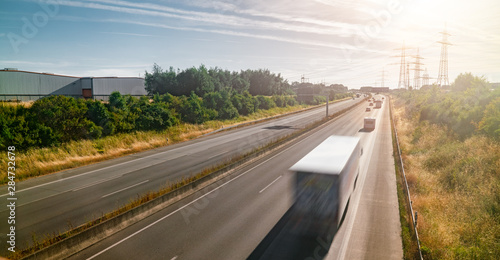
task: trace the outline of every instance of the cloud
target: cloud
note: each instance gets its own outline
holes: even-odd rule
[[[295,17],[287,15],[273,13],[267,14],[254,11],[246,11],[233,8],[232,10],[241,14],[249,14],[251,17],[244,17],[232,15],[185,10],[155,4],[145,3],[134,3],[118,0],[91,0],[92,3],[87,2],[60,0],[59,4],[74,7],[96,9],[124,13],[151,16],[155,16],[206,23],[233,28],[240,28],[281,31],[285,30],[287,31],[323,35],[338,35],[346,28],[352,28],[351,24],[339,22],[318,20],[313,18]],[[262,17],[272,18],[279,21],[264,21]]]
[[[101,32],[99,33],[107,34],[124,35],[132,36],[147,37],[158,37],[158,35],[143,34],[133,33],[117,32]]]

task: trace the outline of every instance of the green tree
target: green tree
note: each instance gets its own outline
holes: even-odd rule
[[[87,118],[102,128],[102,132],[105,136],[114,134],[116,129],[115,125],[113,123],[113,118],[107,107],[100,101],[94,100],[86,100],[87,110]]]
[[[149,95],[157,94],[162,94],[174,92],[177,90],[177,74],[171,66],[168,71],[163,71],[161,67],[155,63],[151,73],[145,72],[145,89]]]
[[[266,110],[276,107],[276,105],[274,101],[271,98],[260,95],[256,96],[256,97],[259,102],[259,107],[257,108]]]
[[[149,101],[144,101],[146,100],[142,99],[140,101],[141,114],[136,120],[136,129],[141,130],[162,130],[172,126],[178,123],[177,119],[175,117],[168,108],[166,104],[162,102],[155,102],[150,104]]]
[[[75,99],[67,96],[52,96],[37,100],[33,104],[30,109],[30,111],[33,115],[33,119],[39,124],[51,129],[52,131],[50,139],[54,138],[59,141],[63,142],[85,138],[98,138],[101,134],[102,128],[96,125],[86,117],[87,107],[83,99]],[[46,133],[51,132],[46,129],[45,128]]]
[[[217,118],[217,112],[212,109],[208,109],[204,107],[201,99],[193,92],[181,106],[180,111],[182,120],[185,122],[196,124],[202,123],[209,120]]]
[[[500,97],[498,97],[488,105],[484,111],[484,115],[482,119],[478,125],[478,130],[495,139],[500,141]]]
[[[258,106],[258,100],[253,97],[249,92],[245,92],[241,94],[237,93],[234,93],[231,98],[231,101],[233,105],[237,110],[240,115],[247,115],[252,113],[256,111],[256,109]]]
[[[220,92],[210,92],[205,94],[203,98],[203,106],[207,108],[207,109],[211,109],[217,111],[218,117],[220,119],[230,119],[235,118],[239,116],[238,111],[231,102],[229,92],[224,90]]]
[[[135,129],[135,119],[139,116],[133,112],[135,111],[131,111],[129,105],[134,102],[131,96],[122,96],[119,92],[115,91],[110,94],[108,108],[111,113],[113,124],[116,128],[116,132],[129,132]]]
[[[19,105],[15,106],[0,106],[0,149],[5,150],[7,146],[14,146],[18,149],[23,149],[38,144],[38,140],[33,139],[34,135],[29,127],[29,110],[23,106]]]

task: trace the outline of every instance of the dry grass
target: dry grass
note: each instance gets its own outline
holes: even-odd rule
[[[114,135],[95,140],[90,140],[72,141],[57,147],[30,149],[26,151],[16,151],[16,181],[22,180],[76,167],[110,159],[125,155],[147,150],[193,139],[220,128],[286,113],[301,110],[305,106],[293,106],[295,107],[275,108],[270,110],[260,111],[251,115],[231,120],[219,121],[210,121],[203,124],[197,125],[183,123],[160,132],[152,131],[139,131],[132,133]],[[0,164],[7,165],[7,151],[0,151]],[[4,184],[8,182],[7,173],[5,170],[0,173],[0,184]]]
[[[419,212],[418,229],[425,259],[500,259],[500,144],[482,136],[474,136],[463,141],[459,141],[452,132],[443,127],[423,122],[419,123],[417,119],[406,119],[403,106],[397,106],[394,112],[396,119],[396,125],[404,155],[405,169],[410,187],[414,209]]]
[[[0,101],[0,106],[19,106],[19,105],[27,108],[31,107],[34,102],[35,101],[18,101],[20,102],[14,101],[10,102]]]

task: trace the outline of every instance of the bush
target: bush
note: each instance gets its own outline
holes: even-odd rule
[[[482,132],[488,136],[500,142],[500,97],[498,97],[488,105],[484,111],[484,115],[482,119],[479,123],[478,129]]]
[[[148,103],[143,105],[141,108],[142,113],[141,116],[136,119],[136,128],[139,130],[162,130],[172,126],[178,123],[177,119],[170,111],[165,103],[156,103],[150,104]]]
[[[196,124],[202,123],[209,120],[215,119],[217,116],[217,111],[212,109],[208,109],[204,107],[201,99],[193,92],[181,106],[181,112],[180,110],[182,120],[185,122]]]
[[[36,144],[37,140],[32,139],[33,137],[32,131],[30,131],[28,118],[26,118],[28,114],[28,109],[22,106],[18,105],[19,106],[4,106],[0,107],[0,149],[5,150],[7,146],[14,146],[17,148],[25,148]]]
[[[115,133],[116,129],[115,125],[113,123],[113,118],[111,114],[104,104],[99,101],[89,100],[86,101],[87,109],[87,118],[102,128],[102,134],[105,136],[111,135]]]
[[[276,105],[274,101],[271,98],[260,95],[256,96],[256,97],[259,102],[259,104],[258,108],[261,109],[267,110],[272,108],[276,107]]]
[[[108,108],[111,113],[113,125],[116,127],[116,132],[129,132],[135,129],[135,121],[138,116],[135,112],[138,111],[131,111],[129,106],[133,104],[133,98],[130,96],[123,96],[117,91],[111,93],[109,100]]]
[[[211,92],[204,95],[203,100],[203,104],[206,108],[211,109],[217,111],[218,117],[220,119],[230,119],[235,118],[239,116],[238,111],[231,102],[230,98],[230,94],[226,91],[219,92]]]
[[[248,115],[255,112],[257,107],[258,107],[258,100],[252,96],[251,96],[249,92],[246,91],[242,94],[234,94],[231,98],[232,103],[233,105],[237,110],[240,115]]]
[[[40,99],[33,103],[30,109],[32,113],[34,122],[41,125],[38,129],[45,129],[41,126],[49,127],[53,133],[45,132],[60,142],[65,142],[71,140],[76,140],[84,138],[98,138],[102,130],[86,117],[87,110],[88,110],[84,100],[80,99],[75,99],[71,97],[61,96],[53,96],[41,99]]]

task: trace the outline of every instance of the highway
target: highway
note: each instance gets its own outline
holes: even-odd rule
[[[193,140],[86,166],[60,172],[16,183],[17,206],[16,211],[16,237],[18,246],[31,243],[33,234],[38,237],[65,231],[69,227],[75,227],[114,209],[139,195],[151,190],[157,190],[168,182],[178,180],[184,176],[195,174],[206,168],[238,155],[243,154],[257,147],[302,128],[315,121],[319,120],[325,116],[325,108],[322,107],[277,119],[206,136]],[[331,104],[328,111],[332,114],[358,102],[358,99]],[[0,237],[0,255],[5,255],[7,247],[5,241],[8,226],[1,224]],[[0,189],[0,199],[6,204],[7,187],[3,185]],[[3,205],[0,209],[0,219],[7,219],[8,208]]]
[[[293,203],[293,175],[287,169],[330,135],[339,135],[360,136],[364,152],[360,160],[360,176],[351,200],[346,218],[334,239],[327,255],[328,248],[322,240],[310,246],[311,250],[305,258],[302,254],[299,259],[399,259],[403,257],[394,168],[392,152],[388,102],[384,102],[382,109],[365,112],[366,105],[360,106],[335,120],[262,158],[236,170],[233,174],[174,204],[74,255],[70,259],[245,259],[249,257],[280,220]],[[377,117],[377,128],[370,132],[362,130],[363,120],[365,116]],[[275,255],[280,252],[270,252]]]

